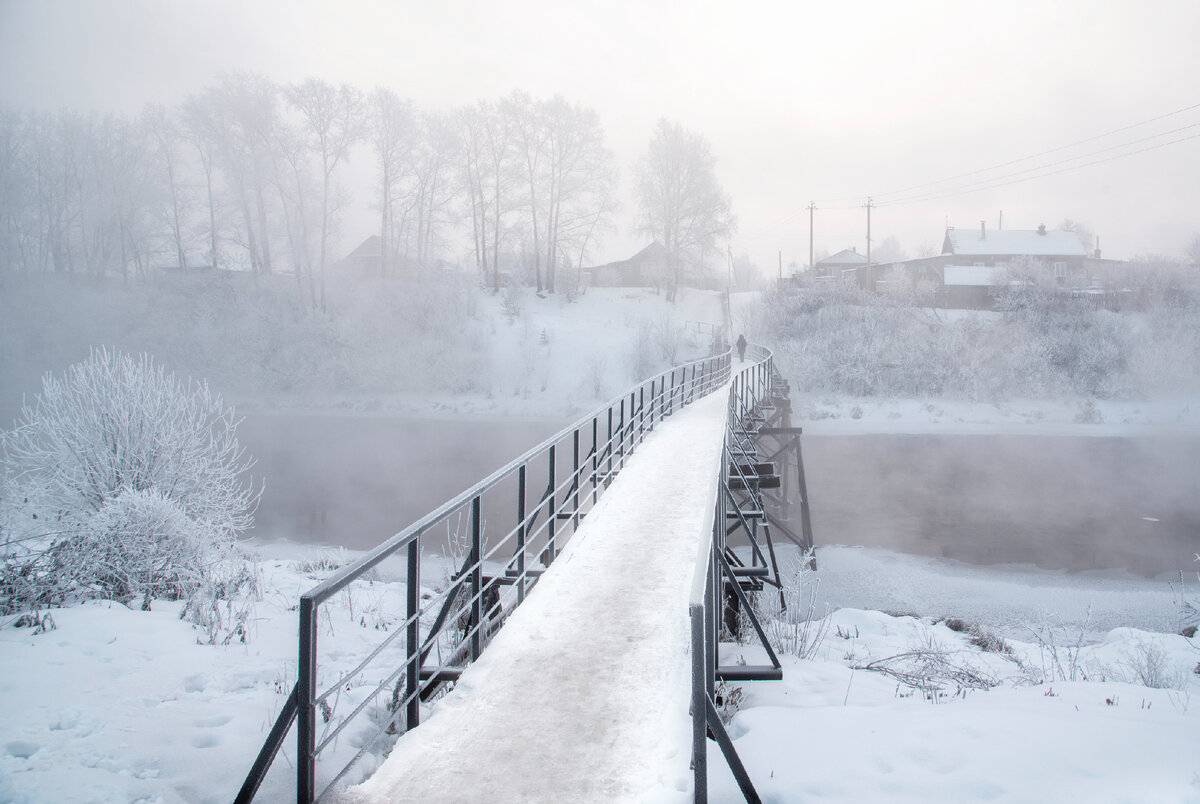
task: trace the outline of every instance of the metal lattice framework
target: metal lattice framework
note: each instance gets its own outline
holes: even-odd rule
[[[746,595],[770,585],[782,591],[771,528],[806,551],[815,564],[799,428],[791,427],[788,383],[777,373],[770,351],[751,346],[751,365],[736,374],[730,388],[721,481],[716,502],[712,535],[702,545],[696,565],[689,610],[691,629],[694,801],[707,802],[707,739],[711,736],[717,742],[747,801],[759,802],[756,790],[718,715],[717,682],[782,679],[782,666]],[[756,666],[720,664],[719,652],[722,620],[731,632],[738,632],[741,611],[763,647],[770,663]],[[799,503],[801,536],[794,533],[789,524],[794,503]],[[734,549],[738,541],[743,542],[741,555]]]

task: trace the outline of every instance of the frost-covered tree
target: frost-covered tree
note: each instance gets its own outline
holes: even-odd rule
[[[323,310],[326,305],[325,276],[329,230],[332,222],[330,205],[333,175],[338,166],[348,160],[351,147],[360,139],[364,131],[362,94],[355,88],[345,83],[336,87],[318,79],[310,77],[300,84],[287,86],[284,92],[288,102],[303,118],[303,129],[310,148],[319,160],[321,168],[321,202],[318,271],[320,287],[320,305]]]
[[[715,173],[716,159],[707,140],[698,134],[684,129],[681,125],[662,119],[658,124],[647,151],[638,166],[636,184],[640,213],[639,230],[657,239],[667,250],[671,264],[667,298],[673,299],[686,272],[701,273],[707,258],[716,252],[715,246],[732,231],[736,224],[728,194],[721,188]]]
[[[101,348],[60,376],[47,375],[33,405],[25,405],[13,429],[0,434],[0,529],[5,574],[0,579],[0,609],[61,602],[77,595],[97,594],[117,598],[145,593],[182,598],[209,575],[211,554],[229,547],[250,526],[260,493],[244,478],[252,463],[237,439],[235,414],[202,383],[180,380],[144,355],[137,357]]]
[[[377,186],[380,217],[381,271],[384,276],[390,275],[392,268],[392,257],[396,249],[395,232],[398,227],[394,215],[399,188],[411,170],[411,157],[415,144],[417,125],[416,111],[411,101],[401,98],[389,89],[377,87],[368,101],[368,124],[367,137],[376,158],[378,173]]]
[[[1190,261],[1193,266],[1200,266],[1200,234],[1196,234],[1191,240],[1184,250],[1185,255]]]

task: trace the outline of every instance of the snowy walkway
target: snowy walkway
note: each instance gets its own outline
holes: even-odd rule
[[[379,771],[346,797],[357,802],[671,801],[685,799],[690,788],[689,637],[687,602],[700,537],[711,530],[728,394],[722,389],[676,413],[646,439],[535,589],[429,720],[401,739]]]

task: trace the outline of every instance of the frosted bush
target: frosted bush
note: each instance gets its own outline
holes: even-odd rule
[[[0,578],[0,611],[10,612],[24,607],[59,604],[75,598],[96,596],[123,600],[139,595],[185,598],[207,583],[217,565],[228,562],[235,540],[249,527],[261,492],[242,479],[252,464],[237,439],[235,415],[202,383],[178,380],[144,355],[137,357],[101,349],[68,369],[62,379],[47,375],[35,404],[24,406],[15,428],[0,439],[0,461],[4,483],[0,506],[4,577]]]

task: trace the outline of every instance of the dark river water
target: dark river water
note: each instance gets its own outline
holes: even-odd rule
[[[1052,570],[1124,569],[1146,576],[1196,567],[1191,559],[1200,548],[1200,437],[1058,437],[1002,435],[877,435],[802,436],[816,544],[865,545],[983,564],[1029,563]],[[266,478],[266,489],[256,519],[255,536],[360,549],[372,547],[565,426],[563,421],[516,419],[500,421],[447,420],[289,413],[248,415],[238,433],[257,461],[255,474]]]
[[[517,419],[498,421],[427,419],[372,416],[283,413],[247,415],[238,431],[240,441],[256,459],[254,474],[267,482],[256,517],[253,535],[262,538],[363,549],[373,547],[565,427],[567,423],[555,420]]]
[[[1048,569],[1087,570],[1125,569],[1145,576],[1198,568],[1192,559],[1200,549],[1200,437],[1095,437],[1000,435],[899,435],[803,436],[803,445],[816,544],[827,543],[884,547],[908,553],[945,557],[975,564],[1024,563]]]

